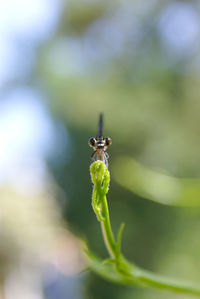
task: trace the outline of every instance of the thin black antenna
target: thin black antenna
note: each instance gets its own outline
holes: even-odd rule
[[[104,114],[100,113],[99,120],[99,124],[97,133],[97,137],[100,137],[98,138],[103,137],[103,115]]]

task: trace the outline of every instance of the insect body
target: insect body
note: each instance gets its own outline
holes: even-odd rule
[[[93,148],[94,149],[94,153],[92,155],[92,162],[99,160],[103,161],[106,165],[108,168],[108,160],[109,156],[107,152],[106,151],[107,147],[112,144],[112,142],[111,138],[108,137],[104,138],[103,135],[103,116],[104,115],[100,114],[98,131],[97,133],[97,137],[95,138],[93,137],[89,139],[89,146]]]

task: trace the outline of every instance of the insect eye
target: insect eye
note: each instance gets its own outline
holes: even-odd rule
[[[108,138],[105,138],[105,145],[108,146],[112,144],[112,141],[110,137],[106,137]]]
[[[89,139],[88,143],[90,147],[94,147],[96,143],[95,137],[94,139],[93,137]]]

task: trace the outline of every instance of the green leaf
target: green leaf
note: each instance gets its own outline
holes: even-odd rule
[[[121,243],[122,235],[125,225],[125,223],[122,223],[120,226],[120,228],[117,236],[116,249],[116,255],[118,256],[120,255],[121,247]]]

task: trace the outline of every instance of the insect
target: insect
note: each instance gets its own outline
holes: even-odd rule
[[[88,141],[89,146],[93,148],[94,152],[91,157],[92,162],[99,160],[103,161],[106,165],[108,168],[108,160],[109,156],[107,152],[106,151],[107,147],[112,144],[112,141],[110,137],[103,137],[103,115],[101,112],[99,119],[99,123],[98,127],[97,136],[96,138],[93,137],[89,139],[89,143]]]

